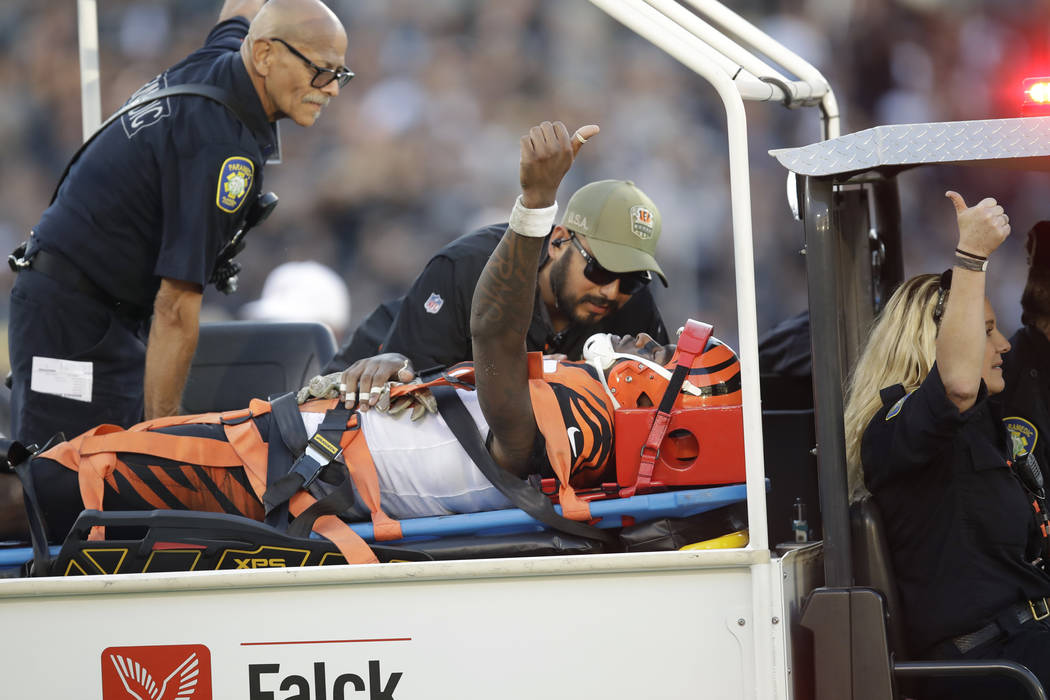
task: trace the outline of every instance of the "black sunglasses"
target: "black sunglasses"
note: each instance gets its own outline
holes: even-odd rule
[[[344,66],[334,69],[324,68],[317,65],[287,42],[274,36],[271,40],[279,42],[283,45],[293,54],[316,72],[311,81],[311,86],[321,89],[334,81],[338,81],[339,87],[344,87],[355,75],[348,67]]]
[[[640,291],[652,281],[651,273],[647,270],[622,273],[612,272],[601,266],[583,247],[577,239],[576,233],[570,230],[570,240],[586,262],[583,272],[585,277],[590,281],[600,286],[604,286],[619,279],[619,291],[624,294],[632,295]]]
[[[952,278],[952,268],[949,268],[940,275],[937,301],[933,313],[933,318],[935,323],[938,327],[943,315],[947,297],[950,290]]]

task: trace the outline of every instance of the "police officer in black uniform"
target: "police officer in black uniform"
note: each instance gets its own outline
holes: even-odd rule
[[[1041,516],[1031,507],[1033,480],[1016,465],[1011,439],[987,398],[1004,390],[1001,357],[1010,345],[996,327],[994,314],[984,295],[987,258],[1009,234],[1008,217],[991,198],[969,209],[958,194],[949,193],[957,208],[960,233],[954,268],[943,276],[924,275],[904,283],[884,311],[856,368],[846,416],[848,442],[859,439],[849,429],[856,405],[872,405],[859,447],[864,479],[882,513],[899,586],[909,646],[921,658],[1011,659],[1027,666],[1046,684],[1050,681],[1050,577],[1036,562],[1046,556],[1047,540],[1040,530]],[[1013,681],[990,677],[932,681],[922,697],[1026,697]],[[860,387],[881,386],[881,406]]]
[[[1050,221],[1043,221],[1036,224],[1028,233],[1026,248],[1028,254],[1029,272],[1021,301],[1023,326],[1010,338],[1011,350],[1004,358],[1004,372],[1006,388],[1000,398],[1005,421],[1015,440],[1021,447],[1035,455],[1045,477],[1050,466]]]
[[[561,225],[553,227],[540,261],[537,297],[527,339],[527,349],[579,359],[584,341],[596,332],[621,335],[647,333],[659,344],[668,344],[668,335],[648,286],[654,273],[667,285],[665,276],[653,256],[660,233],[660,214],[650,199],[630,181],[603,180],[585,185],[569,199]],[[325,372],[336,372],[380,351],[406,355],[418,370],[471,359],[470,309],[476,283],[485,264],[504,235],[508,224],[497,224],[465,235],[444,247],[432,258],[404,298],[388,330],[389,304],[378,307],[327,366]]]
[[[212,279],[219,253],[246,219],[260,190],[263,165],[276,149],[275,121],[286,116],[302,126],[311,126],[326,103],[353,74],[343,65],[348,38],[340,22],[320,0],[227,0],[204,46],[139,89],[132,102],[172,86],[192,84],[220,90],[218,101],[194,95],[167,96],[141,104],[106,126],[74,160],[54,199],[30,237],[12,293],[9,340],[12,369],[13,434],[25,443],[42,443],[59,430],[71,436],[100,423],[133,424],[141,419],[176,414],[197,339],[203,286]]]

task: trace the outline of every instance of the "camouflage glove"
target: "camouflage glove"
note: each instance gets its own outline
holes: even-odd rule
[[[322,376],[317,374],[309,381],[308,385],[300,389],[297,393],[297,403],[302,404],[308,401],[316,399],[331,399],[340,397],[340,383],[343,372],[338,372]]]
[[[385,384],[375,405],[375,409],[396,417],[410,409],[411,421],[418,421],[428,413],[437,413],[437,402],[429,389],[422,389],[391,398],[391,389],[398,386],[403,386],[404,383],[391,381]],[[418,378],[408,383],[409,385],[422,383]]]
[[[411,420],[418,421],[427,413],[437,413],[436,399],[427,388],[391,398],[391,388],[404,385],[400,382],[390,381],[385,383],[373,408],[396,417],[410,409]],[[342,371],[326,375],[313,377],[306,386],[300,389],[297,394],[297,403],[301,404],[311,400],[340,398],[344,388],[341,383]],[[421,384],[420,380],[416,379],[408,384]]]

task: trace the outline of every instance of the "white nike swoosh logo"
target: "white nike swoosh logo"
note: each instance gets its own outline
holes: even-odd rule
[[[571,427],[567,429],[568,438],[574,459],[578,456],[578,451],[576,446],[576,442],[573,435],[573,430],[578,434],[582,434],[579,428]]]

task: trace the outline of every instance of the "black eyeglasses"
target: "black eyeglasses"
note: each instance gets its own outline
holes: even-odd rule
[[[269,40],[279,42],[285,46],[288,50],[316,72],[311,81],[311,86],[318,88],[323,88],[334,81],[338,81],[339,87],[344,87],[355,75],[348,67],[344,66],[334,69],[321,67],[317,65],[283,39],[274,37]]]
[[[940,275],[937,301],[933,314],[933,318],[936,325],[939,325],[944,312],[947,296],[950,290],[952,278],[952,269],[949,268]]]
[[[575,232],[569,231],[571,241],[586,263],[583,273],[588,280],[600,286],[604,286],[619,279],[619,291],[624,294],[632,295],[640,291],[651,282],[652,278],[650,271],[637,271],[622,273],[612,272],[601,266],[583,247],[577,239]]]

